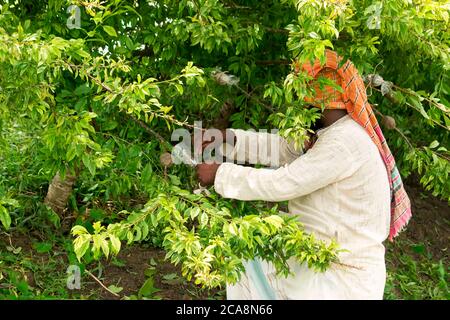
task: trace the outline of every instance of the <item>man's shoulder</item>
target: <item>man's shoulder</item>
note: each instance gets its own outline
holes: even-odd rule
[[[361,125],[349,116],[345,116],[327,129],[320,137],[324,140],[333,141],[340,144],[344,145],[350,149],[364,149],[371,148],[372,144],[376,148],[374,143],[371,140],[368,134]]]

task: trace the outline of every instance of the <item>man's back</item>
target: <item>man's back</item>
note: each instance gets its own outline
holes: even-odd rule
[[[289,201],[289,211],[294,214],[298,214],[300,220],[304,225],[306,230],[310,231],[324,239],[335,238],[341,247],[351,251],[343,253],[340,257],[344,263],[362,265],[384,262],[384,248],[381,243],[388,237],[390,218],[390,197],[389,184],[386,169],[378,150],[362,127],[347,115],[332,125],[318,132],[319,137],[316,144],[339,143],[348,150],[351,158],[343,159],[337,156],[335,161],[345,161],[348,168],[349,175],[307,195]],[[321,171],[318,176],[322,175],[325,173]]]

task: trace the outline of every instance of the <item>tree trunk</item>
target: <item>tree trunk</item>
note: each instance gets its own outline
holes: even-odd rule
[[[44,201],[44,203],[61,216],[66,208],[68,200],[72,191],[73,186],[76,180],[76,176],[66,173],[64,181],[58,172],[54,177],[48,188],[48,192]]]

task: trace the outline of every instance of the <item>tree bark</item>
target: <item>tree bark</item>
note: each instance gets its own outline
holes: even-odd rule
[[[62,178],[59,171],[53,178],[49,186],[48,191],[44,203],[50,207],[54,211],[60,215],[63,215],[65,209],[69,198],[76,180],[76,176],[66,173],[64,180]]]

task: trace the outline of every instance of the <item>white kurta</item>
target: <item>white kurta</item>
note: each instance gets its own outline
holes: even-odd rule
[[[335,239],[342,248],[350,251],[339,254],[340,263],[358,267],[358,269],[334,265],[324,273],[316,272],[291,260],[290,266],[294,275],[287,278],[276,277],[274,267],[264,261],[256,265],[266,276],[271,292],[268,296],[255,278],[254,265],[250,261],[240,282],[227,288],[227,299],[382,299],[386,275],[384,256],[385,249],[382,243],[389,235],[390,215],[390,192],[386,168],[376,147],[362,127],[347,115],[330,126],[319,131],[317,140],[313,147],[301,155],[294,150],[279,136],[272,134],[234,130],[237,140],[233,157],[243,157],[252,163],[269,164],[271,159],[267,141],[280,140],[279,155],[280,167],[259,169],[237,165],[232,163],[224,163],[218,169],[215,182],[215,190],[224,197],[244,200],[289,201],[289,213],[296,214],[307,232],[312,232],[320,239],[326,240]],[[251,157],[252,152],[248,152],[248,145],[257,146],[259,158]]]

